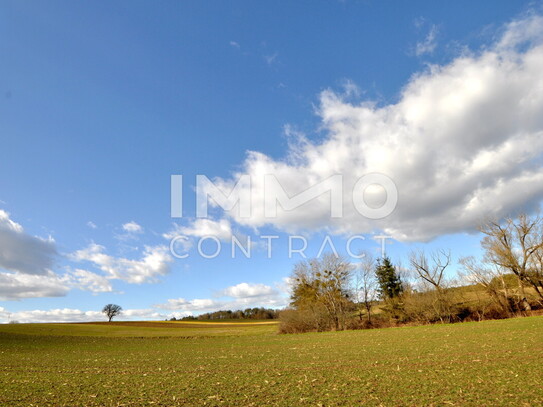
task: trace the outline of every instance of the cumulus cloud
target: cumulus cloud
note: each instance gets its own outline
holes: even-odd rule
[[[169,299],[165,303],[156,305],[152,308],[140,309],[125,309],[117,319],[124,320],[163,320],[172,316],[179,317],[201,313],[228,309],[232,310],[258,307],[281,308],[288,304],[288,292],[284,290],[286,278],[283,283],[277,284],[275,288],[264,284],[241,283],[219,291],[217,299]],[[99,311],[82,311],[78,309],[67,309],[35,310],[11,312],[0,306],[0,322],[7,322],[12,319],[21,322],[88,322],[104,320],[104,315]],[[81,277],[81,283],[87,280],[87,286],[93,286],[97,289],[108,287],[95,282],[93,274],[84,270],[74,270],[71,275]],[[46,278],[43,276],[22,275],[24,277],[38,280]],[[22,281],[25,287],[30,287],[29,281]],[[59,284],[66,283],[66,277],[64,281],[58,280]],[[0,288],[0,300],[3,292]],[[2,281],[0,277],[0,286],[3,287]],[[68,284],[73,284],[73,276],[72,280]],[[11,289],[5,292],[12,293]]]
[[[51,237],[47,238],[43,238],[30,235],[26,233],[21,225],[10,219],[10,214],[0,209],[0,267],[6,270],[25,274],[44,275],[48,274],[54,263],[57,252],[55,242]]]
[[[87,261],[92,263],[105,273],[108,279],[119,279],[131,283],[139,284],[149,282],[155,282],[159,276],[167,274],[170,270],[170,264],[173,260],[169,253],[168,247],[164,246],[145,246],[141,260],[134,260],[120,257],[116,257],[106,254],[104,247],[93,243],[86,248],[75,252],[71,256],[74,261]]]
[[[99,311],[82,311],[78,309],[72,309],[66,308],[62,309],[40,310],[36,310],[9,312],[0,306],[0,322],[6,322],[13,320],[24,323],[65,322],[84,322],[105,321],[105,316]],[[147,320],[163,320],[168,316],[151,309],[126,309],[115,319],[122,320],[136,320],[140,319]]]
[[[196,299],[188,300],[183,298],[175,299],[170,299],[165,303],[156,305],[157,308],[180,312],[185,314],[195,312],[206,312],[229,309],[232,310],[256,307],[260,307],[281,308],[287,305],[288,301],[286,293],[267,285],[261,284],[240,283],[236,285],[228,287],[218,292],[218,299]]]
[[[411,78],[404,88],[398,102],[382,106],[372,102],[353,103],[344,96],[329,90],[322,92],[317,110],[325,136],[319,141],[312,141],[302,135],[295,135],[284,159],[275,159],[255,151],[249,152],[241,170],[230,178],[216,180],[217,187],[224,191],[232,190],[240,176],[250,174],[251,186],[241,185],[240,196],[251,199],[251,216],[242,218],[235,207],[226,214],[239,224],[256,229],[268,225],[287,232],[325,230],[340,234],[366,233],[381,231],[403,241],[422,241],[444,234],[473,230],[484,216],[501,217],[513,211],[535,209],[543,197],[543,72],[543,17],[533,15],[508,25],[496,43],[477,52],[465,53],[444,66],[433,66]],[[293,196],[335,174],[343,175],[343,216],[334,219],[330,215],[330,195],[326,194],[293,210],[278,209],[277,217],[264,217],[264,179],[266,174],[274,174],[288,195]],[[353,204],[352,190],[357,180],[364,175],[375,172],[385,174],[395,182],[400,197],[395,211],[384,219],[372,220],[359,214]],[[376,206],[386,198],[382,188],[367,188],[363,195]]]
[[[0,269],[4,269],[0,273],[0,300],[18,300],[26,298],[65,296],[69,289],[61,279],[51,271],[57,254],[55,242],[51,237],[43,238],[30,235],[24,231],[23,227],[11,219],[9,213],[0,209]]]
[[[166,319],[167,315],[160,313],[153,309],[126,309],[128,310],[123,310],[121,314],[118,318],[121,319],[125,319],[132,320],[136,319],[143,320],[161,320]]]
[[[76,269],[70,272],[63,278],[68,282],[71,287],[76,288],[94,293],[112,292],[113,290],[112,286],[110,282],[106,277],[86,270],[80,269]]]
[[[155,307],[168,310],[180,310],[192,312],[193,311],[201,311],[203,312],[221,308],[225,303],[223,302],[210,299],[197,299],[187,300],[183,298],[176,299],[168,299],[166,303],[162,304],[157,304]]]
[[[187,253],[195,245],[195,240],[208,236],[213,236],[221,241],[230,243],[236,238],[244,248],[248,245],[251,247],[256,247],[255,242],[250,242],[248,236],[238,231],[233,230],[231,223],[228,219],[222,219],[216,220],[209,218],[190,219],[185,226],[175,223],[170,231],[161,235],[166,239],[171,240],[178,237],[182,238],[176,239],[174,243],[176,254]]]
[[[49,297],[58,297],[66,295],[69,289],[65,281],[50,271],[47,275],[38,275],[4,272],[0,274],[0,300],[6,301],[11,300],[18,300],[26,298]]]
[[[66,308],[62,309],[42,310],[19,311],[11,313],[10,318],[19,322],[29,323],[50,322],[81,322],[94,321],[103,319],[103,315],[98,311],[81,311],[77,309],[71,309]]]
[[[66,296],[70,289],[75,288],[93,293],[112,292],[113,290],[110,281],[105,277],[89,271],[80,269],[70,270],[65,273],[60,275],[49,271],[46,275],[33,275],[18,273],[4,272],[0,273],[0,300],[18,300],[26,298],[55,297]]]
[[[275,295],[276,291],[272,287],[262,284],[255,284],[241,283],[234,286],[229,287],[222,292],[224,296],[227,296],[237,298],[248,298]]]

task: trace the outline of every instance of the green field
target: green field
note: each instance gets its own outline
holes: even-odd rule
[[[293,335],[278,335],[276,325],[268,323],[214,323],[172,322],[97,324],[42,324],[0,325],[0,406],[261,406],[269,405],[282,406],[360,406],[543,406],[543,316],[486,322]]]

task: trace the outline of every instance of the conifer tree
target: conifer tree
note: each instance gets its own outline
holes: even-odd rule
[[[400,277],[397,272],[389,257],[385,257],[378,260],[375,273],[379,286],[379,290],[380,296],[384,299],[393,299],[399,296],[402,291],[402,283]]]

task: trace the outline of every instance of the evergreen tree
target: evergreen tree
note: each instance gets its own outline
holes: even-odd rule
[[[400,277],[397,272],[389,257],[385,257],[378,260],[375,273],[379,286],[379,290],[380,296],[384,299],[392,299],[398,297],[402,291],[402,283]]]

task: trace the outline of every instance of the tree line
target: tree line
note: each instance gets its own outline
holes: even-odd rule
[[[428,252],[422,249],[412,251],[408,256],[406,266],[387,257],[375,259],[367,252],[357,264],[331,254],[298,263],[292,271],[291,280],[292,290],[290,307],[280,314],[280,331],[286,333],[379,327],[406,324],[445,323],[494,318],[502,318],[529,313],[533,309],[543,309],[543,219],[539,216],[529,216],[522,214],[515,218],[508,218],[500,222],[488,219],[479,229],[484,236],[481,242],[483,258],[461,257],[455,265],[459,271],[454,273],[451,267],[453,260],[450,250],[444,249]]]
[[[241,310],[223,310],[169,320],[190,320],[280,319],[280,332],[288,333],[380,327],[404,324],[445,323],[508,317],[526,314],[533,310],[543,309],[543,219],[540,215],[530,216],[522,214],[514,218],[507,218],[502,221],[488,220],[480,226],[482,257],[478,259],[472,256],[461,257],[456,264],[459,271],[452,275],[453,258],[450,250],[439,249],[429,253],[422,249],[414,250],[408,255],[406,267],[388,257],[374,259],[368,252],[356,263],[328,253],[321,258],[303,261],[295,265],[291,275],[291,302],[287,309],[279,310],[260,307]],[[117,304],[107,304],[102,311],[110,321],[123,311]]]
[[[197,316],[186,316],[181,318],[171,317],[168,321],[188,321],[223,320],[235,320],[239,319],[256,320],[261,320],[278,319],[280,310],[261,307],[257,307],[255,308],[247,308],[244,310],[223,310],[201,314]],[[116,304],[108,304],[103,307],[102,311],[108,319],[110,323],[114,317],[119,316],[122,312],[122,307]]]
[[[279,311],[274,309],[260,307],[256,308],[248,308],[244,310],[223,310],[201,314],[197,316],[187,316],[177,319],[173,317],[169,320],[174,321],[178,320],[183,321],[189,321],[222,320],[240,319],[255,320],[277,319],[279,316]]]

